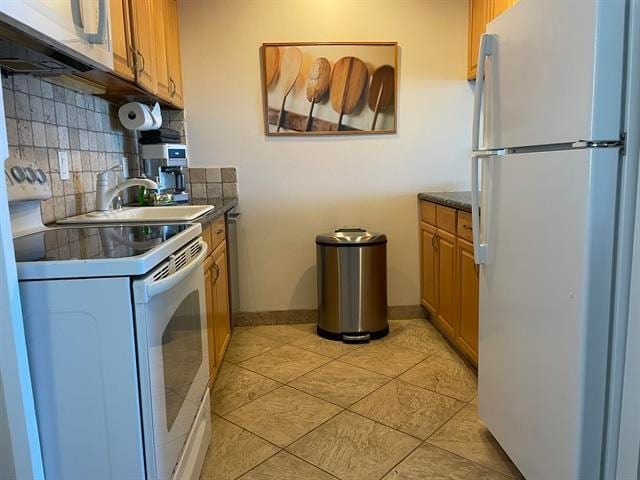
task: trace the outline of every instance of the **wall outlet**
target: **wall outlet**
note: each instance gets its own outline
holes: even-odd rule
[[[69,151],[58,151],[59,173],[61,180],[70,180],[69,163]]]
[[[121,158],[122,178],[125,179],[129,178],[128,160],[126,156],[122,156]]]

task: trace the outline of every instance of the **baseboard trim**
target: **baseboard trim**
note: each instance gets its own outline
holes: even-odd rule
[[[248,312],[238,312],[233,317],[233,326],[246,326],[269,325],[292,324],[317,323],[317,310],[313,309],[300,309],[298,310],[264,311]],[[423,310],[420,305],[406,305],[402,306],[389,306],[387,312],[388,318],[393,320],[425,318]]]

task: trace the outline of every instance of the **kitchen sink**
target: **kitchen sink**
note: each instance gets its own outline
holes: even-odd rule
[[[114,223],[144,223],[167,222],[188,222],[193,220],[212,210],[214,206],[166,206],[144,207],[123,207],[122,209],[103,212],[104,211],[98,211],[66,218],[56,222],[59,224],[91,224]]]

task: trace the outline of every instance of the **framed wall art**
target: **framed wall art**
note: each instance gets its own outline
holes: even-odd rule
[[[263,104],[266,135],[379,134],[395,133],[397,129],[397,93],[398,47],[396,42],[358,42],[352,43],[264,43],[261,48]]]

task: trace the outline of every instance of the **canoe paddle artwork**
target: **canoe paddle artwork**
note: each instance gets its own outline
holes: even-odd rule
[[[397,133],[397,104],[398,46],[395,42],[377,43],[273,43],[263,44],[261,50],[263,108],[265,131],[266,136],[381,134]]]

